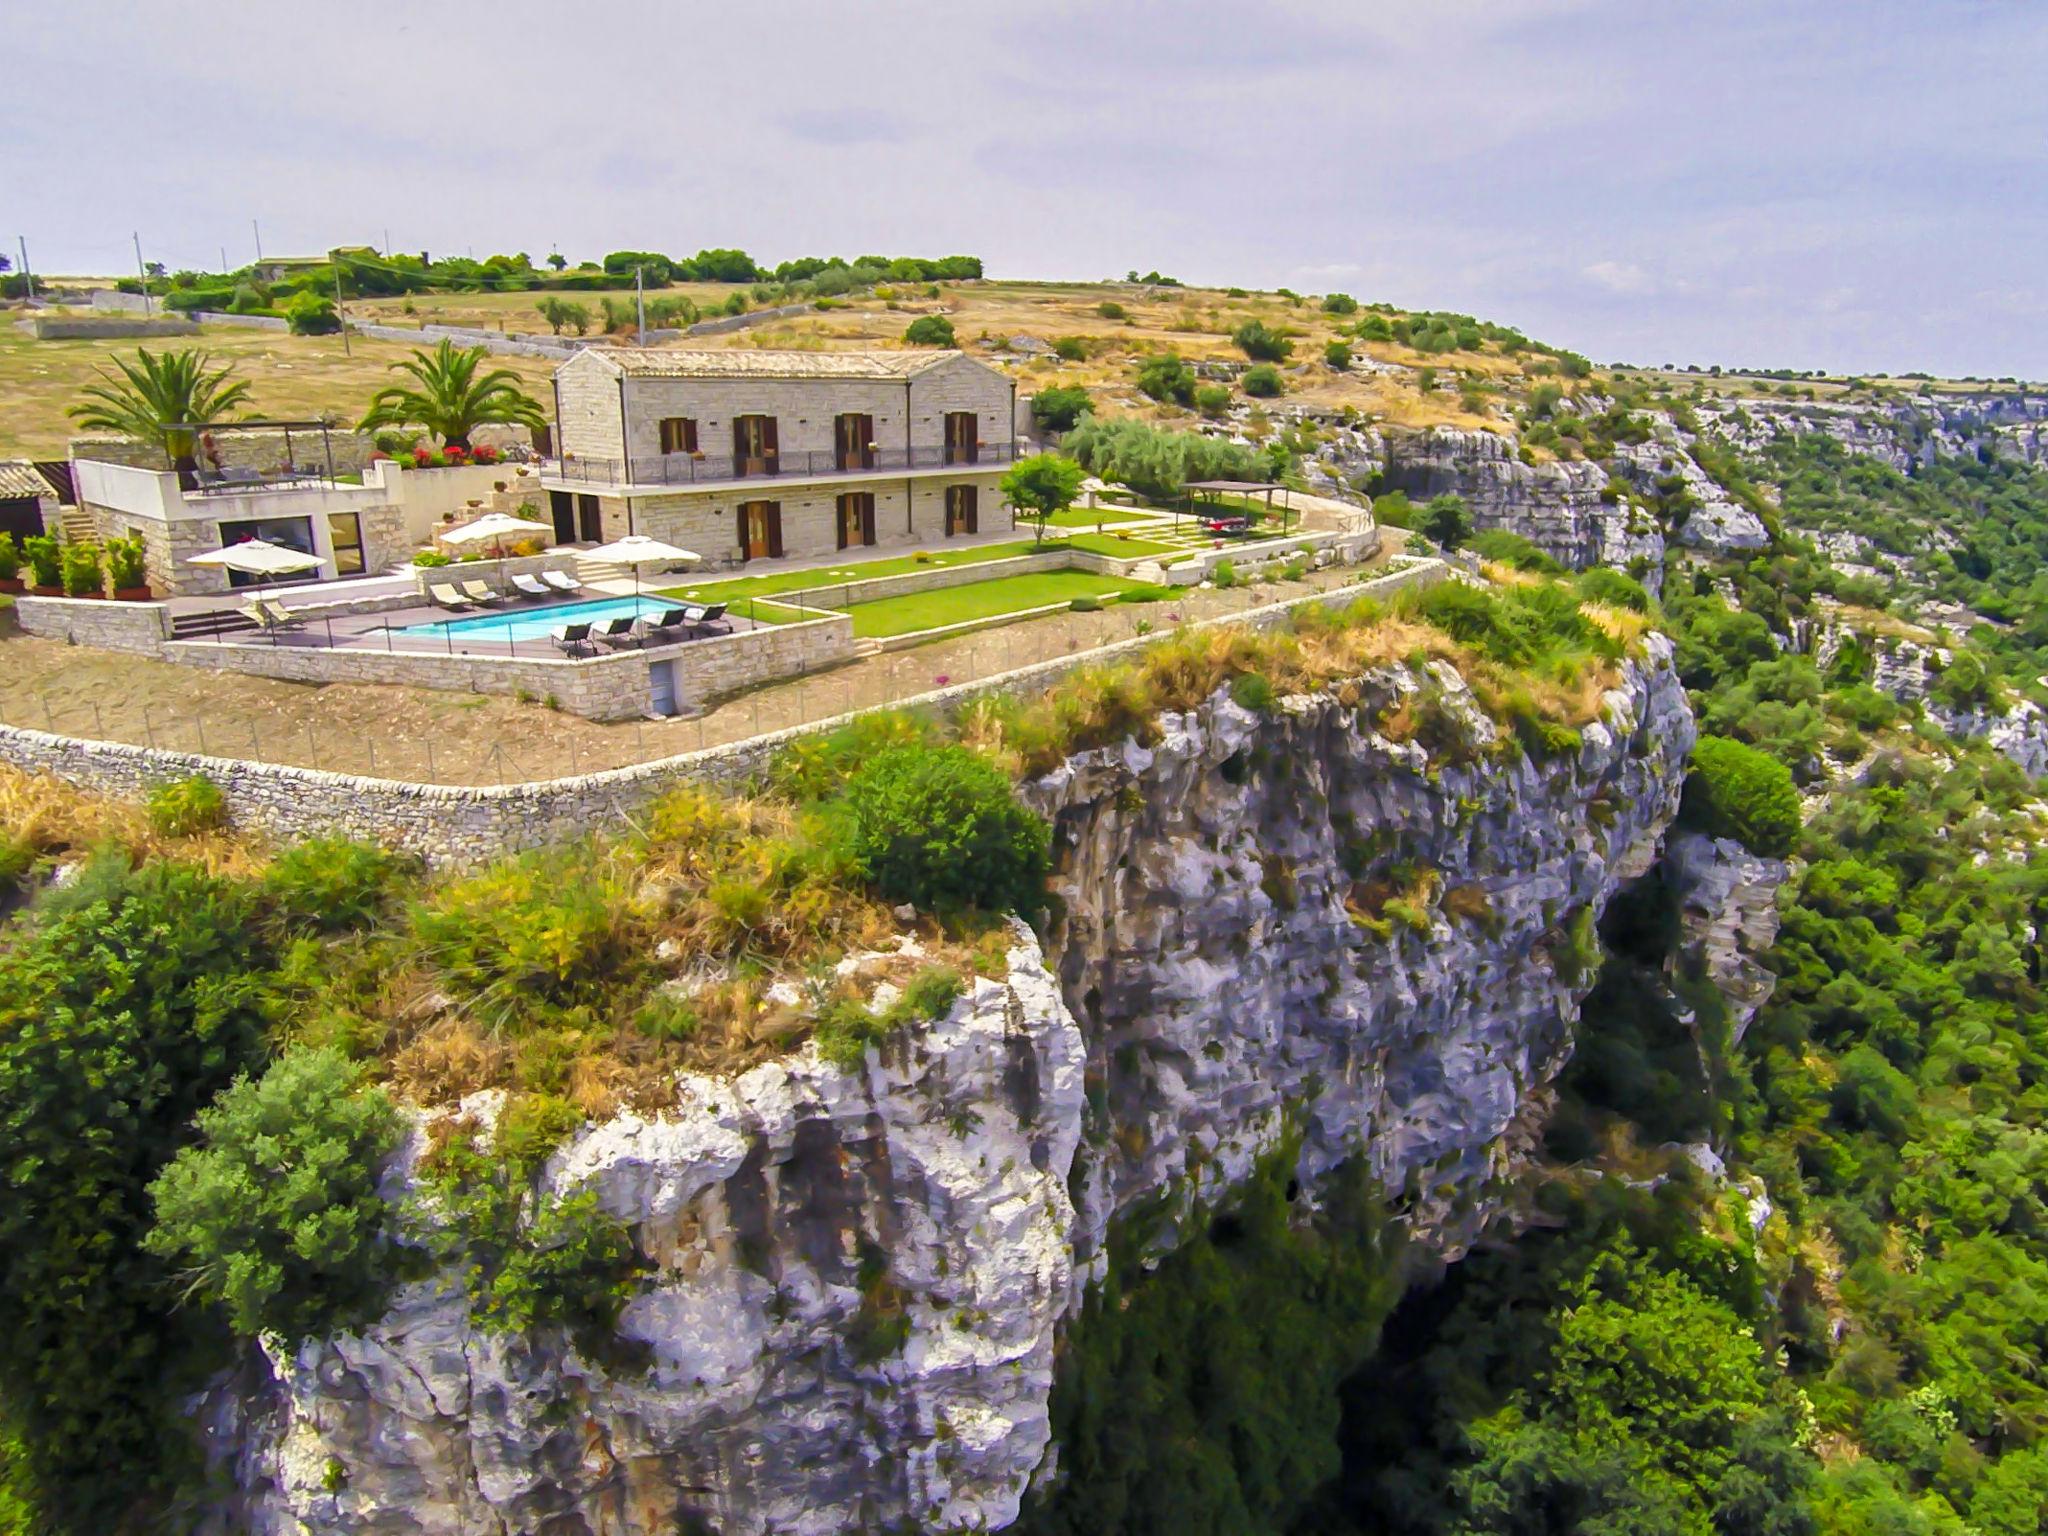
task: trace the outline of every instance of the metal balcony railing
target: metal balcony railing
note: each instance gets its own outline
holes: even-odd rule
[[[640,485],[686,486],[727,484],[758,479],[807,479],[954,467],[965,469],[1007,465],[1016,459],[1015,443],[984,443],[965,450],[940,446],[875,450],[851,456],[834,450],[781,452],[753,459],[739,459],[729,455],[674,453],[625,459],[577,456],[564,458],[552,471],[563,480],[613,486]]]

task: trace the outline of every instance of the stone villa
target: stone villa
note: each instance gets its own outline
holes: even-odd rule
[[[559,367],[554,380],[559,462],[543,474],[558,542],[608,540],[632,531],[683,545],[718,566],[880,545],[904,545],[1009,529],[1014,521],[997,483],[1015,457],[1015,386],[1005,375],[956,351],[843,353],[590,347]]]

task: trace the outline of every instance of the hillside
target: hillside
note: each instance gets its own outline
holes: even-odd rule
[[[721,339],[720,346],[892,344],[929,312],[1036,392],[1085,387],[1099,418],[1063,438],[1093,468],[1187,463],[1193,431],[1261,444],[1280,475],[1372,504],[1392,538],[1456,571],[1384,603],[1333,595],[1261,630],[1188,627],[1045,688],[786,741],[735,791],[685,786],[598,838],[479,866],[434,869],[337,840],[269,848],[222,821],[203,781],[116,806],[22,774],[0,778],[10,908],[0,960],[0,1103],[12,1199],[0,1212],[0,1530],[807,1533],[916,1528],[1234,1536],[1602,1532],[2023,1534],[2048,1524],[2048,1210],[2043,1210],[2048,777],[2048,397],[2013,385],[1610,370],[1482,321],[1229,290],[984,281],[891,286]],[[380,299],[407,318],[514,319],[531,294]],[[1251,351],[1288,347],[1275,396],[1244,395]],[[1141,392],[1140,367],[1172,350],[1196,375]]]

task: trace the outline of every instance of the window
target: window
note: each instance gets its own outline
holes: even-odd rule
[[[328,526],[337,576],[345,576],[364,573],[367,568],[359,515],[354,513],[329,513]]]
[[[662,418],[658,423],[660,452],[665,455],[676,453],[695,454],[698,450],[697,422],[694,418],[682,417]]]

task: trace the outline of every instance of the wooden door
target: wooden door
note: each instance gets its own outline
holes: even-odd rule
[[[875,543],[874,496],[869,493],[846,493],[838,497],[836,523],[839,549],[870,546]]]
[[[734,449],[734,471],[737,476],[755,476],[775,473],[777,450],[776,420],[773,416],[743,415],[733,418]]]
[[[861,526],[862,542],[864,546],[873,546],[876,542],[875,497],[871,494],[863,493],[860,498],[861,504]]]
[[[580,493],[577,500],[581,540],[585,542],[604,543],[601,508],[598,496]]]
[[[978,532],[977,488],[972,486],[951,486],[946,489],[946,536],[951,537]]]
[[[945,419],[945,459],[948,464],[973,463],[977,461],[977,416],[972,412],[948,412]]]
[[[874,462],[872,450],[873,432],[872,415],[848,413],[837,416],[835,431],[836,465],[842,471],[872,469]]]
[[[780,508],[778,503],[763,501],[743,503],[741,508],[742,540],[746,559],[773,558],[783,555]]]

